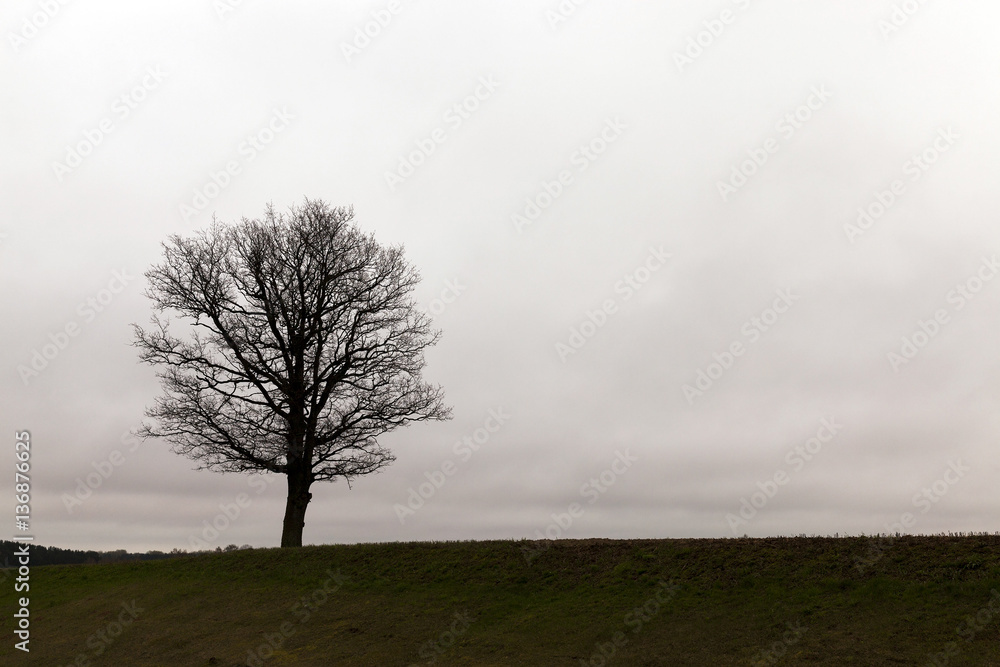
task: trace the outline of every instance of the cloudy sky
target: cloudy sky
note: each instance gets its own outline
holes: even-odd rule
[[[2,7],[0,272],[3,278],[2,427],[12,468],[14,431],[31,431],[32,531],[39,543],[65,547],[139,550],[279,542],[285,481],[199,471],[165,443],[128,438],[159,391],[153,368],[138,365],[129,325],[149,320],[143,277],[169,234],[189,235],[212,221],[261,216],[268,201],[283,210],[307,197],[355,207],[358,223],[385,244],[401,244],[424,278],[417,296],[444,335],[428,356],[425,378],[443,386],[455,419],[410,426],[383,439],[399,459],[380,475],[314,487],[304,537],[306,543],[538,537],[701,537],[880,532],[904,520],[910,532],[999,530],[1000,293],[996,179],[1000,172],[1000,51],[994,31],[1000,12],[993,2],[722,0],[714,2],[466,2],[195,0],[160,3],[11,0]],[[14,515],[10,472],[2,486]]]

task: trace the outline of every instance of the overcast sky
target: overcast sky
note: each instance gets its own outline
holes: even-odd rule
[[[165,3],[8,1],[2,9],[0,271],[3,277],[2,427],[11,468],[15,429],[32,432],[32,532],[39,543],[71,548],[148,550],[236,544],[278,545],[284,506],[285,481],[199,471],[164,442],[122,439],[160,392],[153,368],[138,364],[129,326],[151,317],[143,276],[168,234],[189,235],[212,221],[261,216],[268,201],[283,210],[307,197],[355,207],[357,222],[385,244],[401,244],[424,278],[417,296],[444,336],[427,357],[425,378],[443,386],[454,420],[412,425],[383,439],[399,459],[380,475],[313,487],[305,543],[537,537],[698,537],[877,533],[904,519],[910,532],[999,530],[1000,301],[998,204],[1000,11],[995,2],[844,1],[588,2],[293,2],[184,0]],[[14,515],[10,471],[1,487]]]

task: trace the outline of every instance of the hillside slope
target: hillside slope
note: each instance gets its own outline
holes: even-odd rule
[[[514,541],[338,545],[291,550],[263,549],[136,563],[36,567],[31,570],[31,652],[27,655],[12,648],[14,594],[8,577],[0,595],[5,609],[0,664],[148,667],[290,665],[757,665],[1000,665],[1000,536],[905,537],[878,544],[867,538],[799,538],[699,540],[567,540],[541,544],[548,547],[535,552],[536,543]]]

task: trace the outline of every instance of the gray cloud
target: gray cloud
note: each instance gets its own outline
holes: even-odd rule
[[[751,535],[875,532],[913,511],[918,531],[992,530],[999,506],[994,445],[999,281],[985,280],[972,299],[955,296],[1000,249],[992,202],[998,151],[995,7],[984,0],[959,7],[929,3],[893,26],[894,3],[585,3],[553,25],[556,2],[428,4],[402,1],[400,10],[348,61],[343,50],[387,3],[266,5],[247,2],[219,17],[211,3],[187,1],[155,8],[120,2],[65,5],[16,50],[13,44],[40,6],[18,1],[3,9],[8,64],[2,76],[5,205],[0,221],[0,270],[4,278],[2,430],[32,430],[35,534],[40,543],[79,548],[189,548],[189,539],[248,487],[247,478],[206,473],[154,441],[137,448],[71,515],[62,499],[115,451],[159,391],[152,370],[138,365],[128,325],[150,317],[141,272],[158,259],[160,240],[221,220],[259,216],[268,201],[283,209],[307,196],[355,206],[360,223],[385,243],[401,243],[424,277],[417,296],[445,335],[428,357],[427,378],[444,386],[455,420],[411,426],[384,438],[399,460],[379,476],[315,488],[305,532],[307,542],[533,536],[576,501],[586,510],[565,536],[664,537],[731,535],[726,518],[780,469],[790,478],[741,530]],[[402,524],[393,508],[420,486],[499,405],[512,417]],[[221,532],[217,543],[277,545],[284,500],[279,478]],[[815,434],[823,417],[837,419],[845,427],[798,471],[784,457]],[[957,458],[972,468],[923,514],[912,500]],[[580,489],[627,448],[640,459],[590,504]],[[943,308],[948,318],[906,363],[893,365],[888,354],[897,353]],[[621,281],[644,265],[652,246],[672,255],[626,298]],[[440,128],[443,136],[394,190],[385,180]],[[947,127],[959,136],[926,169],[912,165]],[[858,236],[844,229],[876,201],[887,209]],[[788,122],[819,86],[830,92],[820,107]],[[701,373],[718,375],[690,404],[683,392]],[[785,313],[768,314],[780,289],[798,297]],[[613,141],[595,142],[609,118],[627,125]],[[677,71],[689,39],[702,41],[701,53]],[[531,199],[539,214],[519,231],[511,216],[527,211]],[[68,174],[53,167],[75,151],[82,159]],[[452,302],[434,304],[455,281],[463,287]],[[276,109],[291,117],[280,131],[271,125]],[[466,102],[492,76],[496,90]],[[112,293],[115,270],[134,278]],[[724,8],[734,13],[721,30],[715,22]],[[564,170],[572,180],[552,189]],[[733,187],[733,168],[747,179]],[[744,352],[726,361],[735,342]]]

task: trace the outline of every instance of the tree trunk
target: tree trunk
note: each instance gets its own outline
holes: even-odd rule
[[[312,496],[309,490],[311,482],[305,479],[300,475],[288,474],[288,490],[281,542],[281,547],[301,547],[305,513]]]

